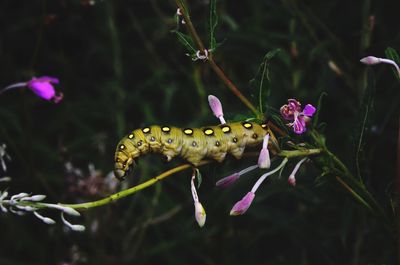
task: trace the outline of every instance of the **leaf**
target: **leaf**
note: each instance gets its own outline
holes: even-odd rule
[[[196,174],[197,181],[198,183],[197,188],[200,188],[200,186],[202,182],[202,176],[200,170],[196,168],[195,170]]]
[[[187,35],[180,32],[176,30],[171,31],[175,33],[176,33],[177,36],[179,41],[181,42],[191,55],[196,53],[196,49],[194,48],[194,44],[191,38]]]
[[[400,57],[396,50],[390,47],[389,47],[385,50],[385,54],[387,58],[393,60],[395,63],[400,64]],[[397,70],[396,68],[392,68],[392,70],[394,74],[398,81],[400,81],[400,74]]]
[[[261,113],[264,113],[264,107],[263,109],[264,104],[269,96],[270,91],[268,88],[269,83],[265,81],[265,78],[269,81],[268,70],[269,61],[278,53],[280,52],[280,49],[275,49],[273,50],[268,52],[264,57],[262,61],[254,78],[250,80],[250,86],[254,88],[256,88],[257,86],[258,93],[259,109]]]
[[[218,17],[216,9],[216,0],[211,0],[210,5],[210,22],[209,26],[210,28],[210,48],[213,52],[216,49],[217,45],[217,44],[215,36],[215,32],[218,22]]]
[[[322,101],[323,97],[329,95],[325,92],[322,92],[319,97],[317,105],[316,112],[313,118],[313,127],[315,128],[318,124],[320,110],[322,109]]]
[[[356,168],[358,177],[360,181],[362,181],[361,176],[361,172],[360,161],[364,159],[362,158],[363,152],[363,148],[365,144],[365,133],[368,126],[372,108],[373,108],[375,89],[375,82],[372,70],[368,70],[367,75],[367,86],[364,93],[361,109],[361,112],[359,126],[357,134],[356,153]]]

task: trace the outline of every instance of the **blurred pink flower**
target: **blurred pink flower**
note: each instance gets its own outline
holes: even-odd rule
[[[26,82],[16,83],[9,86],[3,89],[0,93],[0,94],[8,90],[16,88],[25,87],[26,87],[33,91],[35,94],[43,99],[50,101],[53,101],[54,103],[58,103],[62,100],[63,96],[64,95],[60,92],[56,92],[56,91],[53,85],[59,84],[59,80],[57,78],[53,77],[45,76],[44,76],[37,78],[33,77],[30,81]]]

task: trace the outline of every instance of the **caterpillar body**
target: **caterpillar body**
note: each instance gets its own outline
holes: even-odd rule
[[[237,122],[199,128],[182,128],[155,125],[134,130],[123,138],[118,144],[115,154],[115,162],[114,173],[117,178],[121,180],[125,178],[131,172],[137,158],[148,153],[159,153],[165,156],[166,161],[170,161],[174,156],[180,156],[194,166],[196,166],[203,160],[207,158],[222,162],[228,153],[237,159],[241,158],[246,147],[256,146],[262,143],[265,135],[268,133],[272,134],[266,123],[246,122]]]

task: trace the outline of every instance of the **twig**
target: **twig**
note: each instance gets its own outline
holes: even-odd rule
[[[76,204],[59,204],[65,206],[76,209],[83,209],[81,210],[102,206],[108,204],[112,202],[133,194],[150,186],[151,186],[157,182],[162,180],[176,173],[193,167],[189,164],[184,164],[164,172],[161,174],[143,183],[128,189],[119,192],[102,199],[96,201],[84,203]],[[204,165],[210,163],[210,161],[201,162],[199,166]]]

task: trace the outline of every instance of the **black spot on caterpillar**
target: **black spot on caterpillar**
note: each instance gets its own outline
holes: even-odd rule
[[[196,166],[203,160],[207,158],[222,162],[228,153],[238,159],[240,159],[246,147],[256,146],[262,144],[264,136],[268,133],[272,134],[269,128],[266,124],[259,124],[255,122],[238,122],[200,128],[182,128],[156,125],[135,130],[130,133],[121,140],[116,148],[114,173],[117,178],[122,180],[131,172],[137,158],[148,153],[160,153],[165,156],[166,161],[170,161],[174,156],[180,156],[194,166]]]

